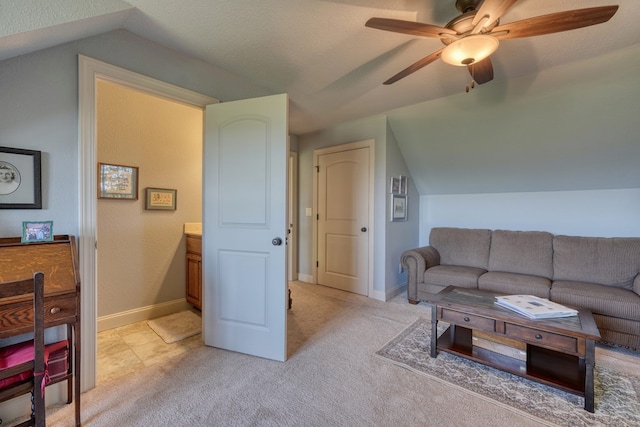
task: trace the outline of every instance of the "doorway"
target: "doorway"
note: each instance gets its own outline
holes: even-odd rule
[[[138,200],[99,197],[97,201],[96,233],[99,244],[96,255],[98,310],[98,357],[97,382],[132,372],[192,348],[191,342],[169,345],[145,324],[147,320],[192,309],[184,300],[185,284],[185,242],[183,223],[201,222],[202,206],[202,110],[97,78],[97,155],[99,163],[125,165],[137,168],[136,178],[131,188]],[[175,190],[175,210],[147,209],[147,188]]]
[[[102,62],[80,55],[79,60],[79,217],[79,268],[82,281],[81,304],[81,351],[83,356],[81,370],[82,387],[83,392],[94,387],[96,379],[97,337],[97,264],[96,256],[97,242],[96,236],[97,222],[97,169],[96,108],[96,80],[100,79],[112,82],[169,100],[203,109],[206,105],[217,103],[216,99],[206,96]]]
[[[314,243],[316,266],[314,273],[315,283],[367,296],[373,295],[373,214],[374,140],[359,142],[314,150],[314,164],[317,172],[314,176],[314,210],[316,217],[314,224]]]

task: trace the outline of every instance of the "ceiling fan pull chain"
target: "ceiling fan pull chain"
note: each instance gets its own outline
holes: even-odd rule
[[[473,89],[475,88],[475,71],[473,67],[471,67],[471,81],[470,85],[468,82],[465,89],[467,93],[470,91],[470,88]]]

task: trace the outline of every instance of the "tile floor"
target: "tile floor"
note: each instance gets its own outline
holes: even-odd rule
[[[141,368],[162,362],[167,359],[203,345],[201,334],[170,344],[165,343],[147,324],[147,320],[104,331],[98,333],[97,376],[97,385],[102,383],[134,372]]]

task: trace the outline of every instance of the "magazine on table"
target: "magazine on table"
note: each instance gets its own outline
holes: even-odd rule
[[[577,310],[550,301],[546,299],[530,295],[510,295],[506,296],[496,296],[496,304],[533,319],[542,319],[574,316],[578,314]]]

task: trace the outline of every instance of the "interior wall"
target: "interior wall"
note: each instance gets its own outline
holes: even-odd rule
[[[33,210],[19,209],[2,210],[0,214],[0,237],[21,236],[22,221],[54,221],[54,233],[80,236],[79,224],[78,93],[78,53],[225,101],[269,95],[266,90],[225,71],[147,40],[124,30],[119,30],[0,61],[0,146],[42,151],[42,209]],[[0,404],[0,413],[7,419],[23,414],[28,405],[28,395],[26,406],[20,398]],[[47,399],[56,403],[61,395],[47,388]],[[128,290],[119,296],[124,300],[128,299]]]
[[[638,214],[640,210],[640,189],[608,190],[478,194],[466,195],[434,195],[421,197],[420,246],[428,244],[429,233],[432,227],[442,226],[518,230],[546,231],[557,234],[604,237],[640,237],[640,222]]]
[[[386,198],[382,197],[386,187],[386,118],[382,116],[376,116],[339,125],[325,130],[298,136],[298,153],[299,231],[299,279],[305,281],[311,281],[315,264],[313,257],[313,217],[305,214],[307,208],[313,208],[313,175],[315,171],[313,163],[313,151],[316,149],[370,139],[375,140],[374,215],[375,219],[374,230],[374,293],[376,298],[383,299],[385,294],[385,240]]]
[[[147,40],[124,30],[119,30],[9,59],[0,62],[0,145],[10,147],[42,151],[42,174],[43,206],[42,210],[3,210],[0,225],[0,237],[20,236],[22,220],[54,220],[54,233],[79,235],[78,214],[78,53],[206,95],[225,101],[269,95],[267,91],[225,71]]]
[[[384,300],[389,300],[404,289],[407,283],[407,272],[400,270],[400,258],[403,252],[408,248],[417,246],[419,239],[419,209],[420,205],[418,192],[391,128],[387,125],[387,165],[386,169],[387,179],[387,189],[385,196],[387,208],[386,218],[385,271],[386,295]],[[406,176],[408,181],[407,196],[407,221],[391,222],[391,194],[388,190],[390,185],[389,176]]]
[[[97,162],[138,167],[138,200],[99,199],[97,203],[97,231],[98,250],[97,255],[98,311],[99,317],[183,299],[185,295],[185,240],[182,226],[186,222],[202,222],[202,143],[203,113],[200,109],[161,99],[99,79],[97,87]],[[177,189],[177,209],[173,211],[145,210],[145,191],[146,187]]]
[[[313,207],[313,175],[315,171],[313,164],[313,153],[315,149],[369,139],[375,139],[374,216],[374,293],[371,297],[381,300],[387,300],[399,292],[406,283],[406,273],[399,271],[400,254],[407,248],[418,244],[419,218],[419,196],[406,164],[393,133],[389,127],[385,116],[375,116],[369,118],[358,120],[335,126],[326,130],[299,136],[299,238],[299,270],[301,280],[311,280],[315,263],[313,256],[313,216],[305,216],[305,209]],[[390,222],[390,208],[389,177],[403,175],[409,177],[408,200],[408,222]]]

